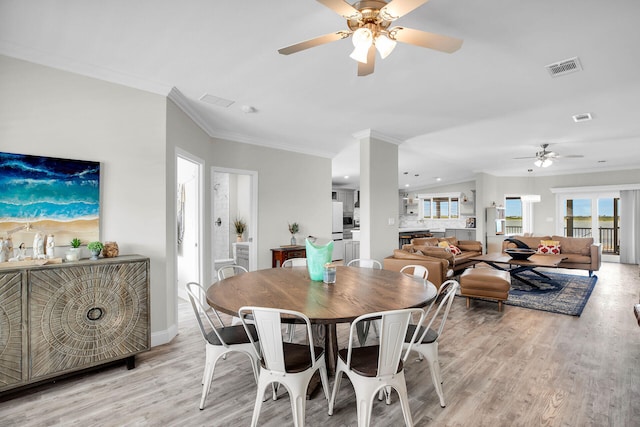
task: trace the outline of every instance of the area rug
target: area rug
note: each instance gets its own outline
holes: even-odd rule
[[[512,283],[508,299],[504,304],[574,316],[580,316],[597,282],[597,276],[586,276],[544,272],[552,281],[546,281],[533,273],[524,273],[523,276],[540,287],[538,288],[532,287],[512,277]]]

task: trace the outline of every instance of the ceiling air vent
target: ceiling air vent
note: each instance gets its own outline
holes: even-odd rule
[[[572,116],[573,120],[577,123],[587,121],[592,120],[592,117],[590,113],[581,113],[583,114],[579,114]]]
[[[550,64],[545,67],[548,71],[551,76],[555,77],[567,74],[583,70],[582,69],[578,56],[573,58],[567,59],[556,63]]]
[[[200,97],[199,100],[208,103],[212,105],[218,106],[226,108],[233,104],[236,101],[229,100],[212,95],[206,93]]]

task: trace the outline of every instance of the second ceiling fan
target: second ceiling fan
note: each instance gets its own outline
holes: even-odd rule
[[[280,54],[287,55],[328,43],[346,38],[351,36],[355,47],[350,57],[358,62],[358,76],[365,76],[374,72],[376,48],[383,59],[390,54],[398,41],[447,53],[453,53],[461,47],[463,40],[446,36],[398,26],[391,27],[392,22],[417,8],[429,0],[393,0],[388,2],[381,0],[363,0],[352,5],[343,0],[316,0],[344,17],[347,21],[348,30],[341,30],[298,43],[278,50]]]

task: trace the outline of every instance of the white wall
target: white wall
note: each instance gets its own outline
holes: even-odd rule
[[[167,310],[166,222],[165,208],[167,204],[166,179],[165,132],[166,98],[156,95],[6,57],[0,55],[0,150],[7,152],[97,161],[101,161],[101,240],[117,241],[121,254],[140,254],[151,258],[151,332],[163,331],[176,322],[172,313]]]

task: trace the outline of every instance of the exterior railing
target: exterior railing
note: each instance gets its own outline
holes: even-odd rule
[[[607,227],[599,227],[599,241],[602,246],[602,252],[609,254],[619,254],[619,228]],[[573,232],[571,237],[592,237],[592,233],[591,228],[573,227]],[[522,226],[511,226],[507,225],[504,232],[508,235],[515,235],[522,234]],[[567,229],[565,226],[564,233],[567,236]]]

